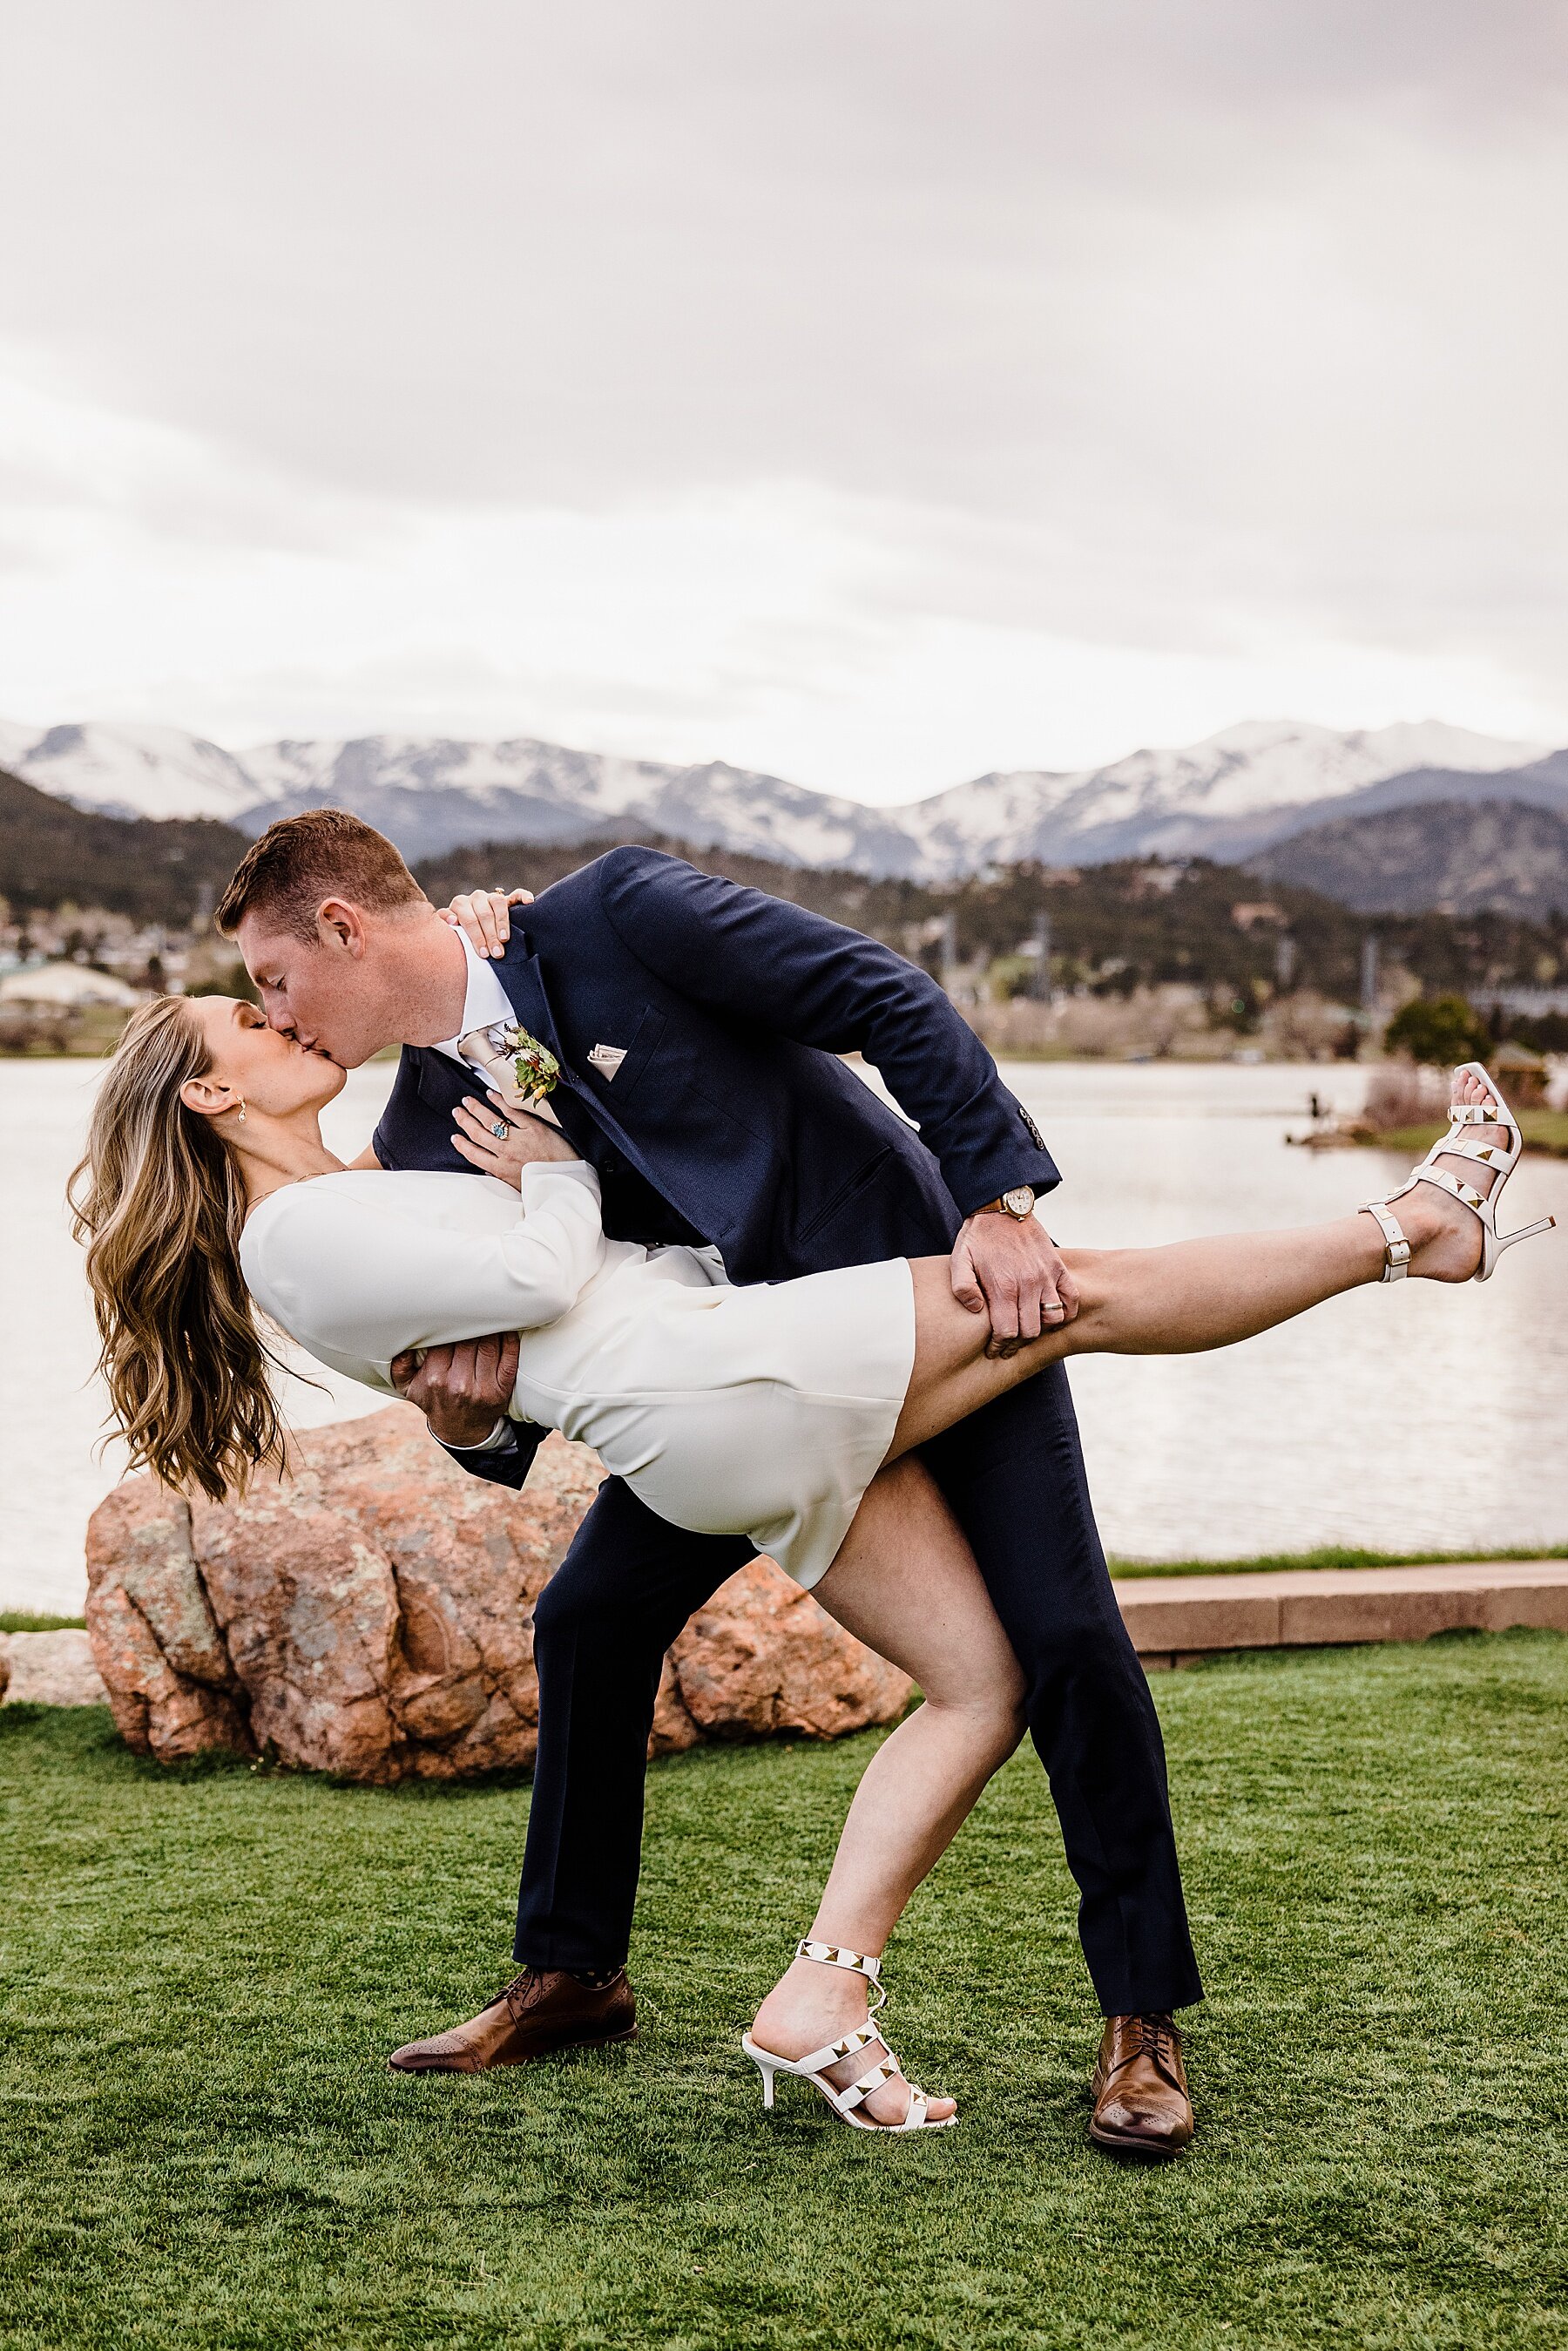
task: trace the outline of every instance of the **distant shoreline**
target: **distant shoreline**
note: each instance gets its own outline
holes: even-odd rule
[[[1203,1053],[1097,1053],[1054,1048],[987,1044],[996,1061],[1046,1064],[1064,1063],[1110,1068],[1160,1067],[1272,1067],[1328,1070],[1378,1066],[1373,1062],[1353,1063],[1313,1057],[1229,1050]],[[106,1061],[112,1055],[113,1046],[84,1045],[63,1050],[26,1048],[12,1051],[0,1050],[0,1065],[32,1061]],[[372,1062],[395,1059],[399,1049],[392,1047],[370,1057]]]

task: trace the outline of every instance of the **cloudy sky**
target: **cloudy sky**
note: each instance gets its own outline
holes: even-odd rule
[[[1352,726],[1436,715],[1490,731],[1568,742],[1568,14],[1553,0],[274,0],[262,10],[162,0],[13,0],[5,11],[0,278],[0,716],[164,719],[230,743],[344,730],[518,734],[673,759],[723,758],[871,799],[902,799],[995,767],[1075,767],[1258,716]]]

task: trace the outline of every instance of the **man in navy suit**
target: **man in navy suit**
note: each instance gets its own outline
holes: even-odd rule
[[[518,1027],[560,1065],[535,1154],[587,1157],[599,1172],[607,1230],[628,1240],[716,1245],[733,1282],[775,1280],[853,1263],[951,1252],[955,1293],[992,1320],[993,1346],[1007,1348],[1075,1311],[1068,1277],[1033,1206],[1061,1180],[1042,1136],[940,988],[894,952],[855,932],[647,849],[614,849],[525,906],[499,960],[486,962],[429,906],[389,842],[343,811],[314,810],[275,825],[248,852],[218,913],[241,946],[273,1025],[351,1065],[391,1040],[405,1050],[371,1149],[387,1168],[458,1169],[483,1162],[483,1125],[453,1117]],[[1080,1900],[1080,1937],[1107,2024],[1096,2079],[1096,2139],[1131,2153],[1168,2153],[1191,2132],[1171,2011],[1202,1997],[1181,1895],[1158,1721],[1109,1582],[1092,1513],[1065,1372],[1057,1364],[941,1437],[923,1456],[968,1539],[1027,1680],[1030,1732],[1047,1771]],[[616,1479],[607,1480],[535,1614],[541,1729],[514,1945],[524,1975],[478,2019],[395,2055],[400,2070],[472,2070],[630,2032],[635,2013],[625,1969],[639,1863],[646,1747],[663,1654],[685,1621],[753,1552],[744,1539],[692,1535],[659,1520]],[[542,1435],[501,1417],[515,1353],[503,1334],[484,1346],[434,1353],[410,1389],[439,1436],[475,1475],[520,1487]],[[857,1051],[916,1124],[891,1112],[840,1058]]]

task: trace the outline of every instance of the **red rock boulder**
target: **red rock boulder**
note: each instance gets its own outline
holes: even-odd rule
[[[210,1749],[273,1753],[282,1762],[379,1784],[410,1777],[458,1778],[533,1763],[539,1711],[532,1651],[533,1607],[595,1495],[603,1469],[590,1451],[551,1436],[521,1493],[470,1478],[430,1440],[419,1414],[396,1405],[369,1417],[296,1437],[290,1475],[222,1506],[186,1502],[144,1476],[127,1480],[99,1506],[88,1528],[87,1625],[118,1727],[131,1747],[169,1761]],[[909,1698],[909,1679],[852,1639],[768,1560],[757,1560],[729,1580],[683,1630],[667,1656],[649,1748],[657,1755],[712,1740],[794,1733],[826,1738],[897,1719]]]

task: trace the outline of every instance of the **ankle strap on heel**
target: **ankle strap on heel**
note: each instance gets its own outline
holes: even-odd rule
[[[858,1973],[873,1986],[877,1996],[871,2003],[868,2013],[875,2013],[884,2003],[887,1996],[879,1974],[881,1955],[868,1956],[857,1953],[845,1948],[803,1938],[795,1947],[794,1957]]]
[[[1410,1244],[1397,1220],[1382,1201],[1364,1203],[1361,1212],[1370,1215],[1381,1229],[1385,1242],[1385,1262],[1380,1280],[1385,1284],[1407,1278],[1411,1252]]]

